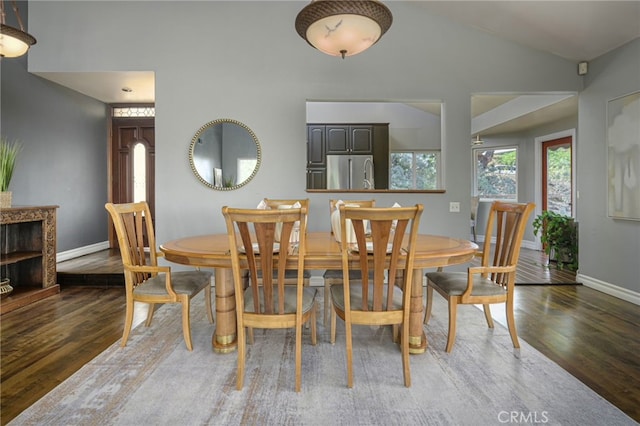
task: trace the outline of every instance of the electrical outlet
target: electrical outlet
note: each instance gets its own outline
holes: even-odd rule
[[[460,203],[458,202],[450,202],[449,212],[460,212]]]

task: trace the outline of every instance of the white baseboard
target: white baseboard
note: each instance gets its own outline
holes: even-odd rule
[[[56,260],[58,262],[60,262],[76,258],[85,255],[91,254],[100,251],[104,250],[109,249],[109,244],[108,240],[103,242],[97,243],[87,246],[81,247],[74,249],[62,252],[57,253]]]
[[[621,299],[640,306],[640,293],[605,282],[585,275],[577,274],[576,279],[577,282],[581,282],[585,286],[600,291],[604,293]]]

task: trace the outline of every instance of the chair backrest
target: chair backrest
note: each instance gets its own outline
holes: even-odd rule
[[[145,202],[118,204],[108,203],[104,206],[109,213],[114,224],[123,263],[125,267],[125,275],[129,274],[134,286],[145,281],[154,274],[146,272],[140,272],[132,273],[127,270],[126,266],[157,266],[157,253],[155,247],[155,237],[149,205]]]
[[[488,218],[483,249],[482,266],[506,266],[517,265],[522,241],[528,219],[535,206],[535,203],[515,203],[494,201],[491,206]],[[492,274],[491,279],[498,284],[507,285],[507,274]]]
[[[309,211],[309,198],[303,199],[274,199],[264,198],[264,201],[270,209],[277,209],[281,206],[293,206],[296,202],[300,204],[301,207]]]
[[[304,261],[306,242],[306,208],[270,210],[252,209],[240,209],[223,207],[222,212],[226,222],[229,239],[236,296],[244,292],[243,269],[249,269],[250,283],[258,283],[258,271],[262,270],[261,285],[252,285],[254,312],[271,315],[284,313],[285,269],[289,256],[293,254],[298,254],[297,268],[300,304],[302,296]],[[300,222],[300,243],[283,243],[290,241],[290,236],[296,222]],[[276,242],[276,227],[279,223],[281,230],[281,243]],[[236,307],[242,309],[244,304]],[[279,306],[273,305],[276,300]]]
[[[306,221],[308,217],[309,207],[309,199],[274,199],[264,198],[264,203],[271,209],[277,209],[290,208],[298,203],[300,207],[305,209],[306,213],[304,216]],[[299,224],[296,223],[292,237],[292,241],[298,242],[299,238],[298,235],[300,231]],[[279,240],[280,237],[280,227],[279,225],[276,231],[276,235]]]
[[[342,260],[345,289],[345,305],[351,299],[346,292],[350,292],[349,269],[353,267],[353,252],[357,251],[357,265],[362,272],[362,280],[354,283],[361,284],[363,306],[350,309],[369,311],[384,311],[392,309],[393,283],[387,287],[385,295],[385,277],[397,277],[397,270],[404,270],[404,301],[408,304],[410,299],[415,247],[420,219],[423,209],[422,205],[418,204],[413,207],[386,208],[350,207],[343,205],[339,207],[341,223],[341,241],[346,242],[346,220],[351,220],[355,233],[357,244],[342,243]],[[370,288],[373,292],[373,306],[367,306]],[[365,221],[369,221],[371,234],[369,239],[366,234]],[[369,283],[371,271],[373,283],[371,288]]]
[[[361,207],[375,207],[375,198],[370,200],[342,200],[343,202],[345,204],[357,205]],[[336,208],[336,204],[341,200],[335,199],[329,199],[329,210],[330,216],[334,212]]]
[[[370,200],[342,200],[344,204],[355,205],[362,207],[375,207],[375,198]],[[329,216],[331,221],[333,215],[336,210],[336,204],[341,200],[335,199],[329,199]],[[331,229],[331,233],[334,232],[332,223]]]

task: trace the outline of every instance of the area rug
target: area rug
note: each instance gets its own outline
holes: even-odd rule
[[[635,421],[523,341],[519,359],[515,357],[507,329],[497,323],[494,331],[487,328],[481,311],[472,306],[461,306],[459,310],[457,339],[451,355],[444,352],[447,328],[447,309],[444,300],[434,299],[433,316],[425,330],[430,343],[425,354],[411,356],[412,387],[404,388],[399,348],[391,341],[389,329],[363,326],[354,329],[354,389],[346,388],[344,329],[340,321],[336,344],[330,344],[328,331],[322,327],[321,308],[318,317],[318,344],[312,347],[308,329],[304,333],[302,391],[294,392],[294,332],[281,330],[256,331],[255,344],[248,347],[245,387],[236,391],[236,354],[217,354],[212,351],[211,339],[214,328],[206,319],[202,296],[197,296],[192,311],[193,352],[188,352],[182,340],[179,306],[164,306],[158,311],[150,328],[139,326],[134,330],[126,347],[121,349],[117,342],[13,420],[10,425],[415,425],[484,425],[517,424],[576,425],[636,425]]]

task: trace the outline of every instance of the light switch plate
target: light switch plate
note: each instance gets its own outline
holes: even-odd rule
[[[450,202],[449,212],[460,212],[460,202]]]

